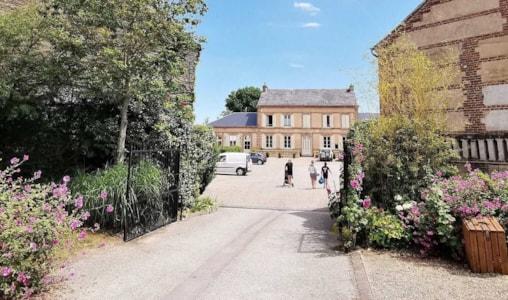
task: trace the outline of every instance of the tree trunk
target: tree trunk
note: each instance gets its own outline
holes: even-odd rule
[[[125,146],[126,138],[128,123],[128,114],[129,102],[130,102],[128,97],[125,97],[122,104],[121,113],[121,119],[117,144],[117,151],[116,162],[117,164],[121,164],[124,162],[125,158]]]

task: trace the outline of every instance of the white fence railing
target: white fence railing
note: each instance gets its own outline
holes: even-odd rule
[[[453,149],[457,151],[463,161],[479,162],[486,163],[508,163],[508,134],[500,134],[498,135],[473,135],[455,136],[450,138]]]

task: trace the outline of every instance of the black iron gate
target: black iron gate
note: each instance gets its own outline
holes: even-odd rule
[[[176,149],[165,149],[159,150],[155,149],[143,150],[131,148],[128,154],[128,168],[127,187],[125,201],[123,206],[124,236],[124,241],[129,241],[173,222],[177,220],[178,211],[181,204],[179,189],[180,163],[180,151]]]

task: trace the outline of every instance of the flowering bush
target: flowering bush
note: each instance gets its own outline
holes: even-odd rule
[[[379,247],[388,248],[392,248],[402,243],[402,242],[406,237],[406,232],[400,219],[389,213],[375,208],[367,209],[367,214],[368,224],[366,229],[368,233],[367,236],[369,244]],[[367,200],[364,200],[364,205]]]
[[[87,212],[82,210],[83,197],[79,196],[72,200],[68,186],[70,178],[66,175],[60,183],[44,184],[36,183],[41,176],[41,171],[35,172],[31,178],[22,178],[20,166],[29,159],[25,154],[22,160],[15,158],[11,159],[10,164],[6,169],[0,172],[0,299],[29,297],[33,293],[39,290],[47,280],[53,263],[52,256],[56,248],[65,246],[72,241],[72,237],[81,239],[86,236],[86,230],[81,228],[89,216]]]

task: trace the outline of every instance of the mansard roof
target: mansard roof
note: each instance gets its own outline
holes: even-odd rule
[[[236,112],[210,123],[211,126],[217,128],[231,128],[252,127],[257,127],[257,113],[253,112]]]
[[[351,87],[350,89],[266,89],[262,93],[257,107],[276,106],[304,106],[308,107],[317,106],[327,107],[342,106],[357,106],[357,100],[354,91]]]

